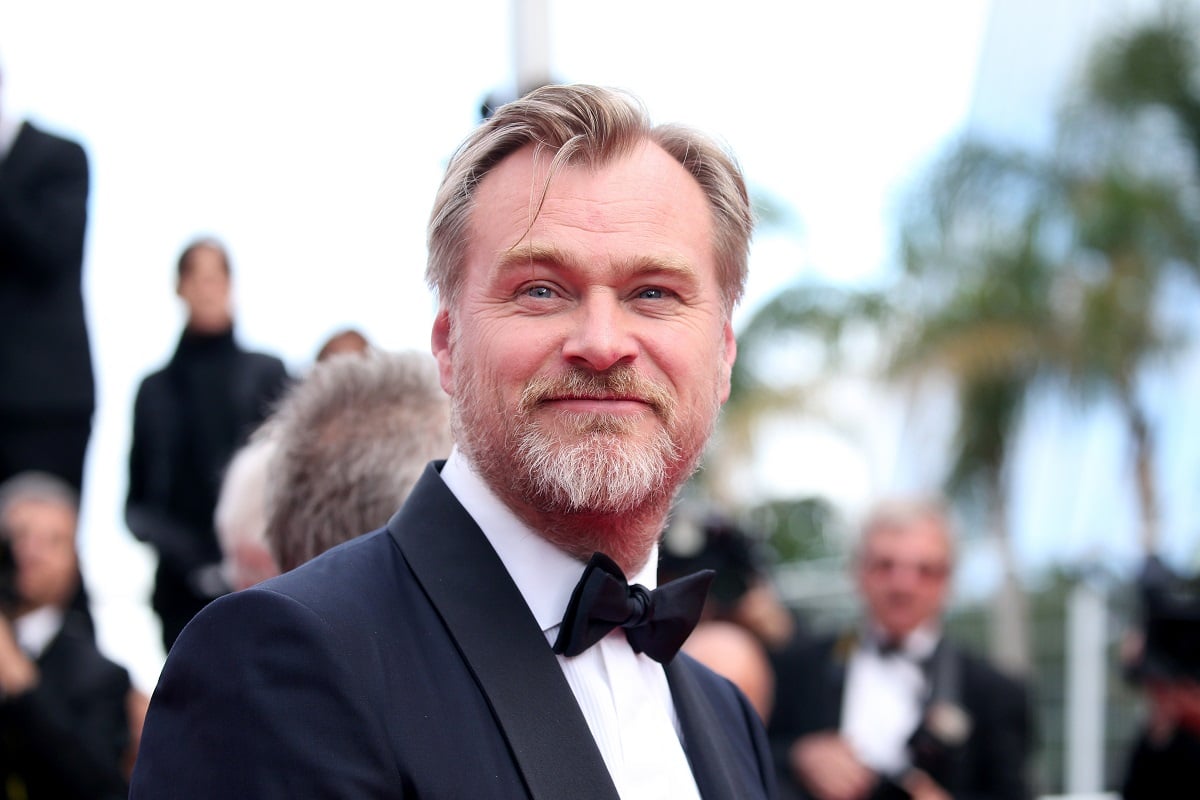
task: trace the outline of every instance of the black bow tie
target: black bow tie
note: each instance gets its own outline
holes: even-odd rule
[[[662,664],[672,659],[698,622],[715,571],[704,570],[670,582],[652,591],[639,584],[629,585],[621,569],[606,555],[598,552],[593,555],[573,593],[553,648],[555,653],[567,656],[579,655],[617,627],[625,627],[627,639],[635,652],[643,653]]]

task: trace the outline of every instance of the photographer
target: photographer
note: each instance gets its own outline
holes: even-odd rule
[[[775,707],[768,730],[781,772],[782,796],[818,800],[1021,800],[1030,797],[1026,769],[1033,734],[1025,684],[1006,676],[944,636],[942,620],[954,563],[954,542],[951,522],[941,502],[935,499],[901,499],[879,503],[864,522],[852,571],[862,606],[862,619],[855,628],[830,636],[815,636],[809,651],[800,653],[790,670],[780,672]]]
[[[1196,797],[1196,781],[1200,774],[1200,577],[1177,576],[1156,558],[1150,558],[1145,566],[1140,581],[1143,619],[1139,651],[1130,655],[1129,677],[1141,684],[1146,698],[1147,718],[1129,757],[1122,787],[1122,797],[1126,800],[1171,800]]]
[[[128,796],[122,760],[127,754],[130,728],[125,708],[131,685],[126,671],[105,658],[96,648],[89,629],[70,605],[80,579],[76,549],[77,495],[68,484],[48,474],[24,472],[0,485],[0,538],[4,551],[4,574],[0,579],[4,608],[0,620],[0,786],[4,798],[106,800]]]

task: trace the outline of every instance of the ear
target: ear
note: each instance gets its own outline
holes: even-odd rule
[[[721,364],[722,373],[719,387],[720,401],[723,405],[728,399],[731,391],[731,375],[737,352],[737,344],[731,321],[727,320],[724,326],[723,338],[724,342]]]
[[[454,395],[454,383],[452,349],[451,345],[452,339],[450,314],[446,307],[441,307],[438,312],[433,324],[431,336],[431,350],[437,361],[441,386],[448,395]]]

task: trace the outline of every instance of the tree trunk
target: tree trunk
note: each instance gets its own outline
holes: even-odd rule
[[[1139,507],[1140,527],[1140,541],[1144,556],[1148,557],[1156,554],[1158,547],[1160,517],[1154,461],[1154,442],[1144,412],[1134,399],[1130,390],[1122,389],[1120,400],[1125,412],[1134,448],[1135,472],[1135,482]]]
[[[996,595],[989,631],[989,654],[993,663],[1010,674],[1028,676],[1032,671],[1027,600],[1016,574],[1014,555],[1008,529],[1007,499],[1000,470],[995,470],[989,482],[988,517],[988,533],[1001,563],[1002,579]]]

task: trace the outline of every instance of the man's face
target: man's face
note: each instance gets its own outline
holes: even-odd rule
[[[712,243],[712,215],[702,189],[682,167],[657,146],[644,143],[627,156],[598,170],[570,166],[556,173],[536,219],[532,218],[544,179],[546,158],[535,163],[531,146],[508,156],[483,179],[476,196],[460,296],[452,309],[442,309],[435,323],[433,340],[444,389],[453,396],[460,444],[496,491],[519,510],[522,504],[539,513],[625,514],[652,500],[669,499],[693,469],[729,389],[729,376],[736,349],[729,319],[723,307]]]
[[[232,325],[231,289],[230,280],[222,255],[212,247],[199,247],[189,255],[189,265],[178,282],[178,293],[188,308],[188,328],[201,333],[221,333]]]
[[[5,515],[15,566],[17,593],[23,607],[31,609],[47,606],[66,607],[77,587],[78,567],[75,545],[76,514],[72,509],[59,503],[35,499],[25,499],[12,502],[6,510]]]
[[[905,636],[921,625],[940,616],[946,595],[950,571],[950,550],[947,535],[940,523],[932,519],[921,519],[907,528],[885,528],[873,532],[866,541],[857,566],[859,588],[873,621],[886,635],[897,638]]]

